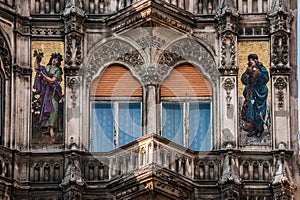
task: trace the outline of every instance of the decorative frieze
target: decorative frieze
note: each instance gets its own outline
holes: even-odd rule
[[[30,31],[33,36],[52,36],[50,37],[57,36],[62,36],[64,33],[65,32],[63,27],[59,27],[55,28],[53,27],[49,28],[45,27],[46,28],[40,27],[32,27]]]

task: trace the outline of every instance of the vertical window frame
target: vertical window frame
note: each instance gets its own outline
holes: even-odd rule
[[[190,149],[191,144],[190,143],[190,124],[189,113],[190,103],[209,103],[210,107],[210,114],[209,118],[210,122],[209,124],[210,138],[211,136],[210,142],[210,146],[209,150],[213,149],[212,148],[213,141],[212,140],[212,133],[213,129],[212,124],[212,96],[208,96],[210,97],[161,97],[160,100],[160,120],[161,118],[159,125],[160,135],[164,137],[163,132],[163,107],[163,103],[181,103],[184,105],[182,106],[183,110],[182,112],[183,118],[183,146]],[[197,151],[207,151],[205,150],[194,150]]]
[[[109,103],[112,105],[113,121],[113,146],[112,150],[119,148],[119,137],[119,104],[124,103],[129,103],[127,104],[134,103],[138,103],[140,106],[140,134],[140,138],[143,134],[143,130],[142,126],[143,122],[143,108],[142,97],[90,97],[90,119],[93,119],[93,114],[94,110],[93,108],[93,104],[101,103],[106,104],[104,103]],[[89,131],[90,129],[89,150],[92,152],[100,152],[98,151],[92,151],[92,134],[93,120],[91,120],[90,126]],[[108,152],[110,151],[106,151],[104,152]],[[129,143],[133,141],[128,142]],[[127,144],[122,145],[123,146]]]

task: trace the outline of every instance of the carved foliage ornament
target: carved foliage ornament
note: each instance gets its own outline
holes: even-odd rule
[[[5,72],[7,76],[10,76],[11,72],[10,68],[11,64],[11,58],[9,49],[4,39],[0,33],[0,54],[1,58],[4,68]]]
[[[226,78],[223,83],[222,85],[223,87],[226,91],[226,97],[227,107],[230,107],[230,103],[232,98],[230,94],[231,90],[233,89],[235,84],[234,83],[234,79],[228,78]]]
[[[209,73],[213,81],[215,82],[216,80],[217,72],[216,65],[212,56],[208,51],[208,50],[198,43],[192,40],[187,39],[183,39],[176,42],[166,49],[162,54],[158,62],[159,66],[158,65],[157,75],[160,77],[165,77],[178,61],[187,61],[187,62],[191,61],[200,65],[203,69],[205,71]]]
[[[236,60],[236,53],[237,55],[236,48],[236,38],[233,34],[228,32],[222,36],[221,45],[221,69],[229,70],[233,70],[233,72],[237,71]]]
[[[75,107],[76,105],[76,99],[78,98],[76,94],[76,91],[80,88],[81,84],[78,78],[69,78],[68,81],[67,85],[71,90],[71,98],[73,102],[72,101],[72,106]]]
[[[98,72],[101,67],[108,63],[112,61],[118,61],[122,62],[128,66],[131,66],[136,73],[142,76],[145,72],[144,65],[144,61],[140,53],[134,48],[129,44],[123,41],[119,40],[111,40],[102,45],[97,49],[95,51],[91,57],[88,64],[89,65],[87,70],[85,74],[87,83],[89,84],[93,78],[94,75]]]
[[[272,62],[271,71],[276,73],[277,72],[283,73],[286,72],[290,71],[289,62],[288,36],[285,34],[279,34],[273,36],[272,50]]]
[[[72,33],[66,37],[67,41],[66,59],[65,63],[66,63],[67,66],[65,67],[72,66],[77,66],[82,64],[82,58],[81,54],[82,48],[81,42],[82,38],[81,35],[74,33]]]
[[[284,78],[280,77],[278,78],[277,78],[274,84],[274,86],[278,91],[276,95],[278,99],[278,107],[281,108],[284,106],[284,91],[287,87],[287,82]]]

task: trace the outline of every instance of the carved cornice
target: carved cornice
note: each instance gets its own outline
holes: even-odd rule
[[[185,11],[161,1],[157,2],[148,0],[150,1],[144,1],[138,2],[133,6],[126,9],[110,17],[107,21],[109,26],[113,32],[120,32],[126,29],[142,24],[149,24],[151,21],[150,26],[163,26],[174,29],[174,28],[182,32],[187,33],[192,32],[192,27],[195,23],[192,15],[186,11]]]

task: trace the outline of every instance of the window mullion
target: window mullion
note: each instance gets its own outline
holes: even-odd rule
[[[184,145],[185,147],[189,147],[189,131],[190,133],[189,124],[189,104],[186,100],[184,103],[184,108],[183,112],[184,118],[184,138],[183,136],[184,140]]]
[[[118,123],[119,111],[119,106],[118,102],[114,102],[113,105],[114,103],[113,107],[114,105],[114,148],[118,148],[119,136],[119,130],[118,126],[119,127]]]

